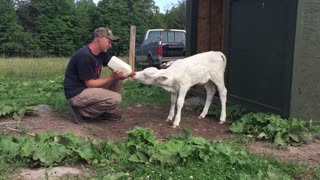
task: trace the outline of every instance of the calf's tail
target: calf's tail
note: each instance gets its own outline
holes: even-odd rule
[[[221,57],[223,61],[224,64],[224,68],[226,66],[227,60],[226,56],[223,54],[225,53],[223,53],[219,51],[218,50],[217,54],[218,52]]]

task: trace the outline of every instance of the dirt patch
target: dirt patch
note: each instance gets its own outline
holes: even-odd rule
[[[282,149],[277,148],[272,146],[270,143],[262,142],[253,142],[248,145],[248,150],[251,152],[259,154],[271,155],[283,160],[289,161],[297,163],[306,164],[316,167],[319,167],[320,163],[320,141],[316,139],[314,141],[307,143],[309,144],[295,145],[290,145]]]
[[[187,106],[183,110],[182,119],[180,123],[180,127],[176,129],[171,128],[171,124],[164,121],[166,118],[169,111],[169,106],[147,106],[138,105],[120,109],[123,118],[119,121],[95,121],[90,123],[76,124],[72,121],[72,117],[70,113],[60,114],[50,112],[41,114],[40,116],[33,116],[25,117],[23,121],[23,130],[31,135],[44,131],[71,132],[77,136],[102,140],[127,140],[127,131],[134,129],[135,125],[153,130],[158,138],[163,140],[173,135],[183,135],[183,128],[189,129],[194,136],[200,136],[209,140],[219,140],[235,136],[228,129],[228,125],[218,125],[218,119],[207,117],[204,119],[197,119],[199,113],[195,112],[192,108]],[[309,164],[313,166],[319,167],[320,161],[320,140],[315,140],[310,143],[298,146],[291,145],[283,149],[278,149],[274,147],[269,143],[263,142],[253,142],[248,145],[248,150],[255,153],[272,155],[277,157],[282,160],[297,161]],[[13,132],[21,130],[21,127],[18,127],[17,122],[9,119],[2,119],[0,122],[0,131]]]
[[[62,114],[53,113],[43,114],[39,116],[28,116],[23,119],[22,126],[27,133],[34,134],[45,131],[56,131],[61,133],[66,132],[71,132],[78,136],[86,138],[92,138],[102,140],[127,140],[127,131],[134,129],[135,125],[153,130],[159,139],[165,139],[172,135],[183,135],[183,128],[189,129],[193,135],[203,137],[207,139],[220,139],[232,136],[232,134],[228,129],[227,125],[219,125],[218,120],[209,117],[204,119],[197,119],[198,114],[193,111],[187,110],[183,111],[180,127],[176,129],[171,128],[171,124],[165,120],[169,111],[169,107],[159,106],[146,106],[138,105],[136,106],[119,109],[122,115],[122,119],[118,121],[94,121],[87,123],[77,124],[73,122],[72,117],[70,113]],[[20,129],[14,121],[6,120],[7,124],[1,127],[3,131],[11,131],[14,129]]]

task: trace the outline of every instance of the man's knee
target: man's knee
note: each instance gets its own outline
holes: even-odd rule
[[[119,104],[120,104],[122,99],[121,94],[117,93],[113,96],[113,98],[119,106]]]
[[[105,108],[109,108],[112,107],[112,108],[117,106],[120,105],[121,101],[121,99],[122,99],[120,94],[116,93],[114,93],[114,94],[106,99],[101,103],[99,104],[101,105],[105,107]]]

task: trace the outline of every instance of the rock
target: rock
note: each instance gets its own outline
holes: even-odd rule
[[[37,112],[40,116],[44,115],[48,115],[52,113],[53,111],[53,110],[49,105],[41,104],[42,105],[38,105],[34,108],[38,111]]]
[[[320,133],[316,133],[315,135],[314,133],[314,138],[316,139],[320,139]]]
[[[34,169],[27,169],[23,168],[18,170],[21,171],[14,176],[13,179],[18,180],[43,180],[47,179],[54,180],[63,179],[69,177],[80,177],[82,176],[82,172],[81,170],[77,168],[67,167],[53,167],[55,168],[51,168],[45,169],[46,168]]]

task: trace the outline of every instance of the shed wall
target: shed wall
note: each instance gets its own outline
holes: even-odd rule
[[[297,25],[295,47],[293,70],[292,88],[291,97],[290,116],[295,117],[302,118],[307,120],[312,119],[318,123],[320,123],[320,51],[320,4],[319,0],[299,0],[298,9]]]
[[[198,1],[198,5],[199,11],[198,10],[197,39],[197,53],[199,53],[213,50],[216,51],[223,51],[224,23],[225,22],[224,17],[224,1],[220,0],[200,0],[202,1]]]

